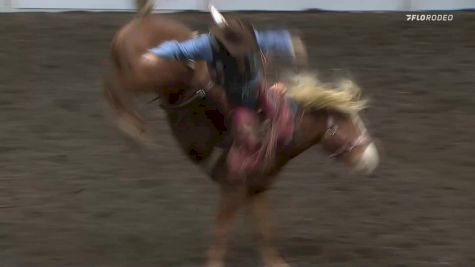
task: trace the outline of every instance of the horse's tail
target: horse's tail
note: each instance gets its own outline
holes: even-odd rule
[[[139,17],[144,17],[150,14],[153,10],[153,9],[155,2],[154,0],[138,0],[134,1],[136,2],[137,13]]]

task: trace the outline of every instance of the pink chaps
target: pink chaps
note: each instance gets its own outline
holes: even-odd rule
[[[289,143],[292,138],[294,127],[294,120],[286,99],[280,91],[282,84],[277,84],[267,89],[262,88],[259,93],[259,106],[265,118],[270,124],[265,133],[261,134],[260,131],[261,118],[257,112],[247,107],[235,107],[232,114],[234,141],[228,155],[227,162],[230,173],[237,176],[243,176],[265,170],[271,166],[275,157],[275,151],[278,145]]]

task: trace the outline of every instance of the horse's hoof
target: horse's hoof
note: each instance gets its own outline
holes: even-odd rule
[[[133,123],[128,119],[123,117],[119,117],[117,120],[117,125],[118,127],[126,136],[139,143],[146,146],[154,146],[155,144],[153,138],[148,135],[145,131],[143,127],[138,126]]]
[[[219,263],[215,262],[213,263],[209,263],[204,266],[205,267],[224,267],[224,264],[223,263]]]
[[[269,259],[265,260],[265,267],[290,267],[290,266],[284,259],[279,256]]]
[[[265,267],[291,267],[290,265],[284,262],[280,262],[282,263],[276,263],[268,265],[265,265]]]

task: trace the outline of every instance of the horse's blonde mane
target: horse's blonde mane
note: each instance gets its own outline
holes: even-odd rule
[[[361,90],[355,83],[348,79],[340,81],[336,83],[323,83],[315,75],[306,73],[294,75],[290,80],[289,90],[287,94],[290,98],[294,99],[306,109],[331,109],[351,115],[356,115],[367,106],[367,101],[361,98]]]

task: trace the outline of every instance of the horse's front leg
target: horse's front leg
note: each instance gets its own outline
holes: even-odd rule
[[[261,255],[263,259],[264,263],[266,267],[290,267],[281,257],[277,251],[273,244],[273,240],[271,223],[270,218],[268,203],[268,197],[266,192],[262,192],[255,195],[250,199],[251,203],[250,203],[253,215],[257,229],[258,238],[259,242]]]
[[[223,267],[225,263],[225,258],[227,249],[229,234],[235,220],[238,211],[245,201],[246,195],[244,188],[235,189],[231,189],[223,187],[221,187],[221,191],[219,207],[216,219],[216,223],[213,234],[213,242],[208,253],[208,257],[206,267]]]

